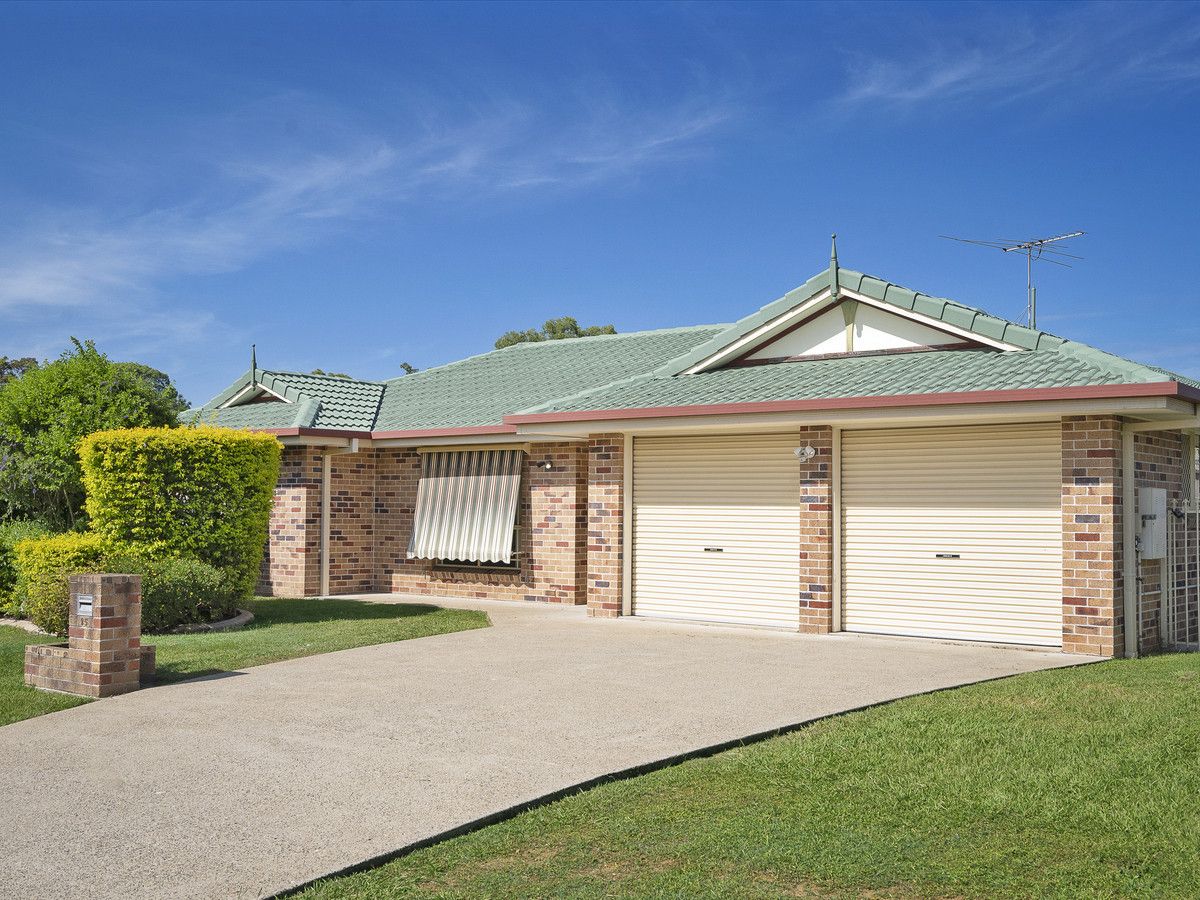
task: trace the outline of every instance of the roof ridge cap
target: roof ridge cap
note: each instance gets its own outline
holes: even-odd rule
[[[384,380],[361,379],[348,376],[344,377],[333,375],[280,370],[268,370],[260,368],[258,371],[263,374],[268,374],[276,376],[289,376],[319,379],[323,379],[343,384],[348,383],[358,384],[379,385],[386,384]]]

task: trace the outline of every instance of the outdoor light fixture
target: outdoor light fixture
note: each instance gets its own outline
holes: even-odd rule
[[[550,472],[553,468],[553,464],[548,458],[539,463],[538,466],[543,469]]]
[[[807,462],[815,457],[817,452],[815,448],[810,445],[794,448],[794,454],[798,460]]]

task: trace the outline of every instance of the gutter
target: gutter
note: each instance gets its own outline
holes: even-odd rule
[[[972,391],[893,395],[863,397],[859,396],[801,400],[757,401],[579,411],[514,414],[505,416],[503,422],[512,425],[525,425],[552,422],[574,422],[732,414],[823,411],[947,405],[1060,400],[1105,399],[1132,397],[1176,397],[1192,401],[1200,400],[1200,391],[1175,381],[1147,383],[985,391]]]
[[[350,438],[348,446],[325,451],[321,454],[322,460],[322,475],[320,513],[320,546],[319,557],[320,579],[319,593],[323,596],[328,596],[330,588],[329,568],[330,558],[330,534],[331,480],[332,456],[357,453],[359,449],[359,438]]]

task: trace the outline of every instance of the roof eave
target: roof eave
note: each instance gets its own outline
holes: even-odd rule
[[[506,416],[504,422],[514,426],[530,425],[557,422],[561,423],[738,414],[851,410],[950,405],[1150,397],[1170,397],[1195,402],[1200,401],[1200,390],[1172,381],[1146,383],[981,391],[969,391],[881,396],[849,397],[683,405],[519,414]]]

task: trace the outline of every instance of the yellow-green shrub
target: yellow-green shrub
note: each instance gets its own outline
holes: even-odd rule
[[[58,634],[66,634],[69,611],[69,575],[103,572],[108,546],[104,538],[96,534],[66,533],[48,537],[23,540],[17,543],[14,549],[17,573],[14,595],[23,615],[44,630]]]
[[[33,521],[16,520],[0,523],[0,614],[14,616],[20,615],[19,605],[13,593],[17,575],[14,549],[16,544],[23,540],[47,536],[50,532],[46,525]]]
[[[194,558],[227,571],[242,596],[252,595],[267,538],[274,488],[278,476],[281,446],[272,436],[212,427],[119,429],[94,433],[81,442],[80,455],[92,531],[111,542],[153,549],[155,555]]]

